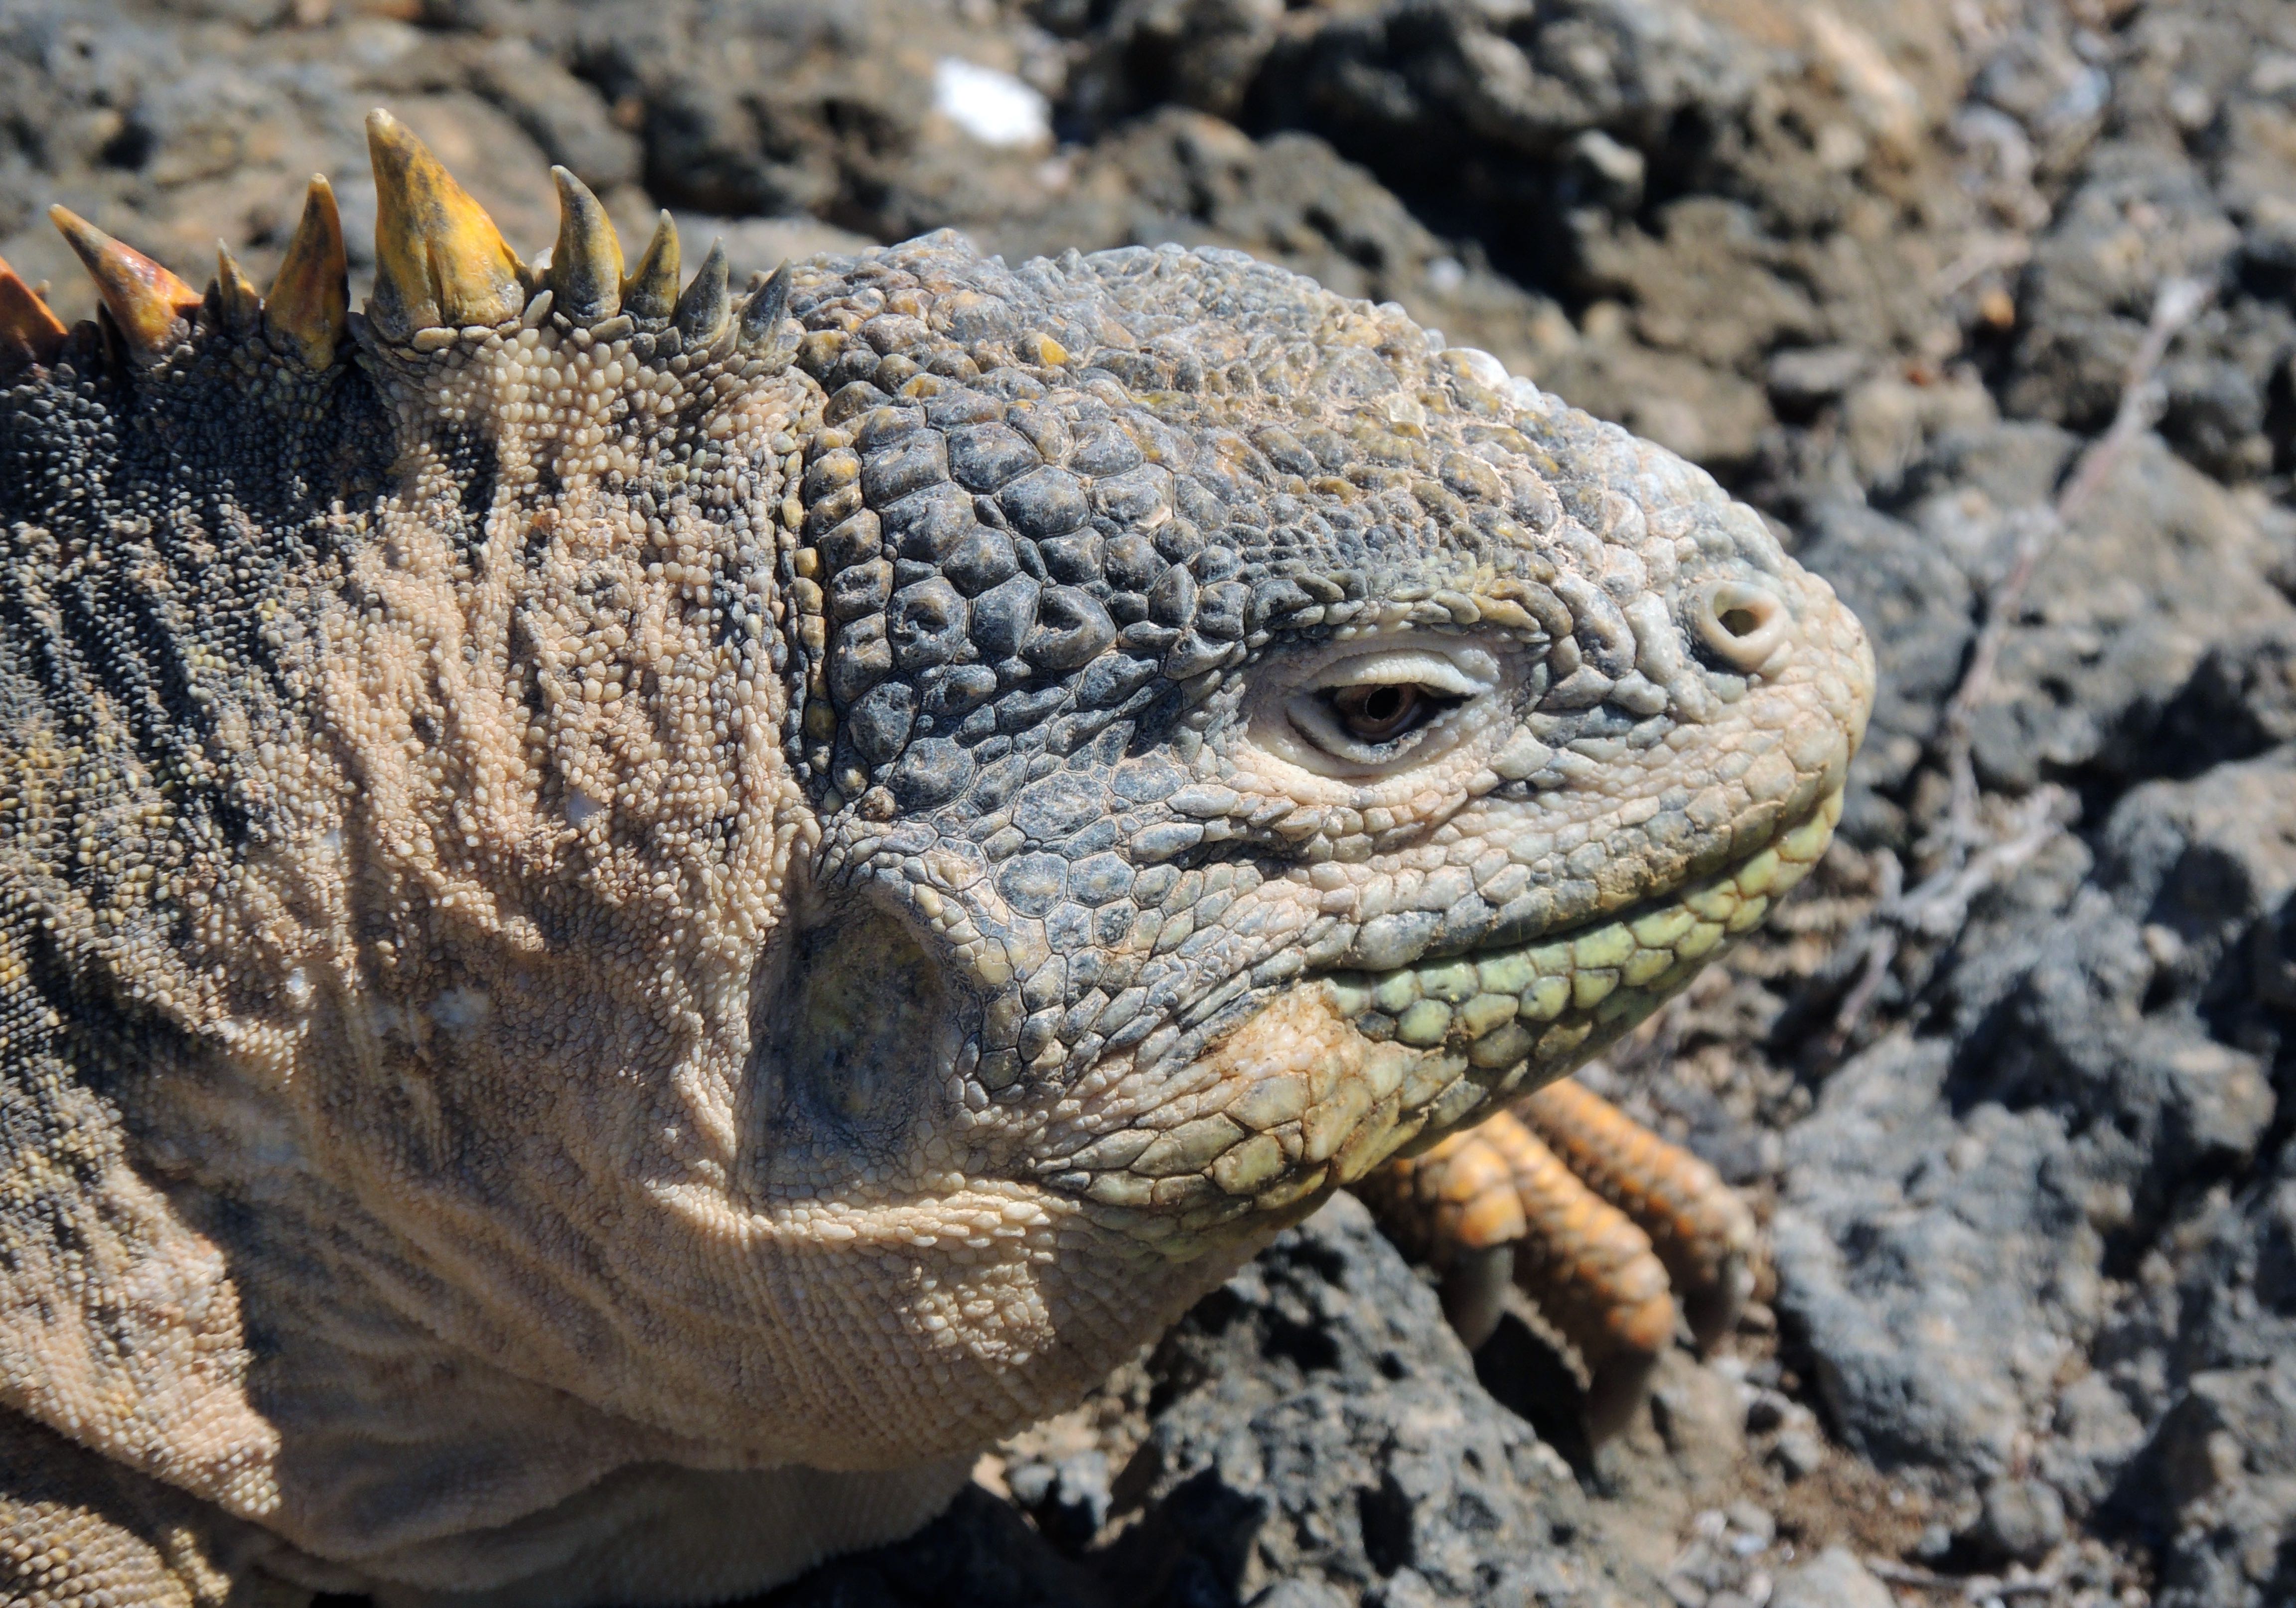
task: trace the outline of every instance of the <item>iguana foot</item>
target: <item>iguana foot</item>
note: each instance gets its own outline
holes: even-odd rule
[[[1510,1279],[1577,1353],[1589,1381],[1585,1408],[1589,1437],[1598,1442],[1620,1429],[1644,1399],[1659,1357],[1677,1332],[1677,1307],[1698,1346],[1710,1346],[1732,1326],[1751,1286],[1755,1229],[1748,1208],[1706,1163],[1658,1137],[1582,1086],[1565,1079],[1376,1177],[1366,1189],[1394,1234],[1440,1271],[1445,1310],[1467,1344],[1477,1347],[1496,1328]]]

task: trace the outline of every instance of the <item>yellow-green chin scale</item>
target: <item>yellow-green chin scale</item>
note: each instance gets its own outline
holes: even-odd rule
[[[1808,817],[1746,860],[1614,915],[1560,934],[1372,973],[1346,970],[1301,982],[1236,1030],[1206,1058],[1235,1095],[1223,1107],[1160,1130],[1140,1127],[1107,1136],[1074,1158],[1095,1171],[1076,1182],[1105,1221],[1183,1255],[1194,1253],[1207,1232],[1262,1212],[1292,1217],[1398,1155],[1431,1144],[1506,1098],[1554,1082],[1620,1039],[1680,989],[1732,941],[1754,929],[1819,861],[1842,814],[1840,788],[1823,796]]]

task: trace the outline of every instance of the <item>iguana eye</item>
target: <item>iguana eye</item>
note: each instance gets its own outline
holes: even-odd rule
[[[1329,690],[1325,696],[1341,725],[1352,737],[1366,744],[1385,744],[1419,727],[1438,714],[1461,701],[1457,697],[1408,683],[1353,686]]]
[[[1497,665],[1488,652],[1466,644],[1394,645],[1345,653],[1320,663],[1286,698],[1283,707],[1295,756],[1307,762],[1312,751],[1360,771],[1378,771],[1416,760],[1450,723],[1448,716],[1496,689]]]

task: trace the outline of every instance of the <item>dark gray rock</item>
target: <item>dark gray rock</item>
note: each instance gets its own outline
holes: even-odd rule
[[[2087,1507],[2116,1488],[2192,1369],[2259,1361],[2288,1330],[2269,1314],[2296,1295],[2275,1279],[2274,1194],[2262,1179],[2246,1187],[2244,1208],[2195,1209],[2215,1180],[2247,1172],[2286,1097],[2287,1017],[2253,992],[2258,954],[2276,966],[2296,870],[2296,749],[2284,748],[2181,782],[2151,782],[2128,793],[2104,824],[2095,853],[2066,837],[1980,910],[1933,986],[1932,1032],[1886,1038],[1833,1074],[1813,1116],[1788,1136],[1786,1197],[1775,1224],[1783,1312],[1806,1340],[1828,1411],[1849,1442],[1883,1465],[1950,1469],[1972,1484],[2008,1473],[2019,1444],[2057,1432],[2044,1465],[2051,1482]],[[2116,1298],[2114,1269],[2140,1255],[2180,1294]]]
[[[2047,776],[2093,768],[2121,780],[2181,771],[2185,733],[2163,728],[2161,716],[2208,652],[2225,641],[2296,616],[2267,576],[2279,554],[2285,514],[2241,502],[2149,439],[2123,457],[2080,518],[2052,543],[2027,592],[2023,616],[2005,643],[1994,692],[1975,716],[1975,758],[1988,784],[2020,791]],[[2054,445],[2034,427],[2002,427],[1999,455],[1981,447],[1940,454],[1956,489],[1924,491],[1915,522],[1959,541],[1978,535],[1967,522],[1976,490],[2000,542],[2052,495],[2053,485],[2030,478],[2070,458],[2062,437]],[[1983,566],[1988,582],[2006,567],[2007,552],[1997,547]]]
[[[635,128],[644,151],[644,180],[659,205],[734,216],[807,214],[881,240],[902,239],[951,222],[1006,211],[1043,192],[1040,172],[1050,142],[986,144],[935,114],[935,72],[948,57],[1029,79],[1039,91],[1058,91],[1061,61],[1034,29],[984,13],[972,20],[920,0],[873,0],[865,6],[800,0],[789,4],[721,6],[675,0],[648,8],[576,2],[533,16],[506,13],[501,24],[538,33]]]
[[[2168,277],[2193,278],[2214,288],[2224,281],[2236,257],[2242,237],[2202,172],[2178,152],[2149,143],[2115,141],[2093,154],[2086,177],[2037,249],[2022,298],[2025,328],[2017,355],[2018,376],[2006,393],[2011,410],[2094,431],[2111,420],[2129,362],[2141,341],[2157,286]]]
[[[2296,218],[2285,199],[2296,192],[2296,120],[2278,63],[2296,46],[2296,18],[2273,0],[2196,0],[2196,4],[2144,9],[2112,65],[2106,135],[2037,255],[2024,299],[2030,322],[2016,396],[2046,416],[2070,420],[2110,408],[2107,348],[2128,341],[2102,324],[2072,338],[2067,317],[2142,322],[2152,287],[2138,281],[2148,265],[2198,273],[2215,290],[2218,303],[2175,343],[2162,374],[2167,390],[2163,432],[2183,454],[2229,481],[2289,471],[2296,459],[2296,419],[2286,407],[2284,365],[2296,347],[2296,320],[2287,298],[2296,282]],[[2101,288],[2118,297],[2120,311],[2108,311],[2093,298]]]
[[[1029,1524],[1013,1505],[973,1485],[962,1491],[950,1509],[916,1535],[898,1545],[834,1561],[758,1602],[758,1608],[1111,1608],[1115,1599],[1087,1570],[1070,1560]]]
[[[2288,1602],[2296,1587],[2296,1360],[2284,1353],[2267,1364],[2195,1374],[2154,1436],[2146,1469],[2171,1529],[2158,1603],[2161,1608],[2266,1608]]]
[[[2210,649],[2162,722],[2190,744],[2189,768],[2196,772],[2212,763],[2249,757],[2274,746],[2296,741],[2296,622],[2278,621],[2230,638]]]
[[[1589,1547],[1587,1504],[1562,1459],[1485,1394],[1430,1289],[1379,1234],[1361,1204],[1341,1196],[1277,1244],[1194,1310],[1160,1349],[1151,1369],[1178,1391],[1119,1484],[1152,1515],[1133,1542],[1144,1558],[1192,1560],[1244,1602],[1279,1581],[1318,1582],[1363,1602],[1626,1603],[1636,1597]]]
[[[1333,21],[1276,59],[1265,94],[1276,101],[1278,120],[1308,123],[1338,135],[1344,149],[1377,143],[1411,151],[1414,161],[1478,143],[1523,156],[1549,156],[1583,131],[1597,128],[1636,146],[1654,146],[1684,113],[1716,118],[1744,103],[1767,64],[1746,38],[1670,0],[1571,0],[1567,4],[1516,12],[1460,4],[1394,4]]]
[[[2289,1600],[2296,1546],[2296,1146],[2284,1141],[2275,1160],[2238,1187],[2213,1188],[2183,1213],[2139,1264],[2137,1287],[2095,1347],[2100,1375],[2151,1429],[2136,1457],[2124,1459],[2112,1506],[2159,1550],[2162,1566],[2161,1603],[2178,1608],[2260,1608]],[[2259,926],[2256,935],[2277,943],[2290,910],[2284,897],[2275,922]],[[2284,1100],[2293,1082],[2283,1071]]]
[[[1086,127],[1106,127],[1162,102],[1181,105],[1234,120],[1243,108],[1285,16],[1280,0],[1124,0],[1112,6],[1093,5],[1082,0],[1040,0],[1036,14],[1055,33],[1077,40],[1085,59],[1071,78],[1070,105],[1072,115]]]
[[[1788,1196],[1773,1227],[1782,1316],[1806,1340],[1831,1423],[1852,1448],[1885,1468],[1939,1466],[1972,1477],[2005,1468],[2026,1416],[2025,1393],[2039,1391],[2066,1352],[2030,1292],[2074,1284],[2079,1318],[2093,1326],[2101,1317],[2095,1291],[2058,1276],[2082,1270],[2081,1218],[2056,1200],[2033,1200],[2025,1188],[2063,1148],[2062,1125],[2045,1114],[2013,1114],[1996,1106],[1957,1123],[1943,1096],[1952,1050],[1943,1042],[1892,1038],[1865,1052],[1830,1080],[1816,1114],[1788,1138]]]
[[[1805,52],[1792,27],[1740,27],[1684,0],[1578,0],[1529,7],[1435,0],[1285,10],[1268,0],[1134,0],[1113,5],[1039,0],[1037,17],[1077,45],[1067,110],[1078,127],[1121,138],[1126,120],[1172,102],[1218,114],[1262,139],[1310,134],[1363,167],[1455,246],[1448,273],[1488,261],[1511,278],[1584,311],[1580,340],[1566,323],[1543,332],[1528,368],[1541,384],[1718,469],[1739,473],[1766,453],[1772,390],[1799,431],[1819,409],[1829,443],[1839,434],[1840,395],[1869,370],[1890,370],[1897,348],[1951,349],[1924,277],[1947,265],[1927,228],[1896,229],[1888,208],[1873,208],[1866,165],[1924,164],[1934,152],[1918,135],[1924,96],[1945,105],[1959,94],[1958,59],[1931,10],[1859,4]],[[1940,173],[1923,189],[1937,222],[1961,192]],[[1871,70],[1882,50],[1911,65],[1911,78]],[[1882,373],[1899,404],[1932,398]],[[1844,220],[1856,215],[1860,245],[1845,250]],[[1522,346],[1472,336],[1496,351]]]
[[[2210,682],[2255,676],[2256,689],[2195,696],[2259,699],[2259,719],[2269,720],[2277,672],[2264,642],[2296,625],[2296,608],[2274,583],[2296,530],[2287,511],[2234,495],[2182,461],[2157,438],[2144,437],[2124,454],[2072,526],[2049,537],[1974,722],[1974,759],[1985,784],[2012,791],[2093,771],[2120,783],[2152,775],[2188,774],[2223,754],[2206,748],[2215,728],[2163,719],[2210,655],[2232,654],[2239,667],[2210,671]],[[1885,671],[1873,749],[1858,762],[1868,784],[1888,790],[1906,780],[1956,683],[1986,594],[2013,566],[2019,540],[2048,513],[2080,447],[2077,438],[2043,424],[2006,422],[1947,435],[1907,475],[1882,516],[1829,502],[1814,507],[1808,559],[1862,611]]]
[[[1544,345],[1569,329],[1558,308],[1493,272],[1473,246],[1440,237],[1366,169],[1343,159],[1322,138],[1287,130],[1258,140],[1217,118],[1168,105],[1113,132],[1076,159],[1072,175],[1058,192],[997,214],[968,218],[965,227],[984,247],[1016,260],[1034,254],[1168,242],[1232,247],[1304,272],[1341,294],[1400,302],[1454,341],[1488,348],[1520,372],[1534,370]]]
[[[2128,453],[2072,527],[2051,536],[1974,722],[1974,760],[1986,784],[2021,791],[2046,780],[2192,775],[2219,761],[2250,756],[2296,732],[2296,610],[2274,581],[2296,534],[2286,511],[2232,495],[2148,437]],[[1903,847],[1907,788],[1937,737],[1942,707],[1960,682],[1988,592],[2013,562],[2016,544],[2047,512],[2079,448],[2075,438],[2045,425],[2009,422],[1948,434],[1912,469],[1883,510],[1834,497],[1811,504],[1800,559],[1830,580],[1866,624],[1876,651],[1880,691],[1867,743],[1855,762],[1846,828],[1855,842]]]
[[[640,180],[645,154],[638,139],[614,121],[611,108],[594,87],[524,37],[508,36],[491,40],[472,53],[472,87],[511,117],[552,162],[565,166],[595,191],[602,192]]]
[[[1871,845],[1903,844],[1905,812],[1890,796],[1901,793],[1935,739],[1941,709],[1960,680],[1975,632],[1979,590],[1948,549],[1902,521],[1858,502],[1830,498],[1812,509],[1799,560],[1828,580],[1865,624],[1876,656],[1877,697],[1866,742],[1854,761],[1843,828],[1853,840]]]

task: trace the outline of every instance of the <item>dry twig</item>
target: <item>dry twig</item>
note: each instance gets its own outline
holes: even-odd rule
[[[2182,278],[2165,281],[2158,290],[2146,333],[2127,371],[2113,420],[2106,431],[2086,450],[2051,507],[2024,515],[2010,568],[1991,591],[1966,671],[1944,714],[1939,733],[1952,789],[1946,849],[1951,858],[1964,858],[1978,845],[1977,788],[1972,757],[1972,717],[1992,686],[2001,650],[2035,571],[2059,534],[2084,511],[2155,416],[2161,402],[2154,375],[2173,338],[2203,306],[2210,290],[2203,282]]]
[[[1987,236],[1977,241],[1933,279],[1930,288],[1931,296],[1940,300],[1956,293],[1982,274],[1991,271],[2020,267],[2031,258],[2032,248],[2029,236],[2013,234]]]
[[[2054,1593],[2064,1581],[2053,1573],[2007,1581],[1983,1574],[1964,1577],[1948,1575],[1878,1556],[1866,1559],[1867,1570],[1883,1581],[1924,1590],[1956,1594],[1973,1603]]]
[[[1863,1019],[1906,936],[1943,943],[1958,933],[1973,902],[1988,888],[2007,878],[2054,839],[2078,814],[2078,803],[2065,788],[2045,784],[2009,811],[2000,836],[1964,860],[1951,861],[1910,890],[1897,894],[1890,888],[1902,876],[1890,874],[1898,865],[1894,855],[1885,862],[1884,896],[1860,939],[1866,951],[1857,981],[1842,999],[1827,1043],[1838,1055]]]
[[[2034,574],[2058,535],[2084,511],[2158,412],[2161,398],[2155,373],[2175,336],[2204,306],[2210,290],[2200,281],[2172,278],[2159,286],[2144,338],[2128,366],[2112,426],[2087,448],[2051,505],[2023,512],[2010,567],[1991,591],[1966,669],[1941,718],[1937,741],[1951,788],[1946,820],[1939,836],[1939,867],[1908,893],[1898,892],[1903,871],[1891,855],[1883,865],[1884,895],[1860,938],[1865,952],[1858,977],[1839,1007],[1828,1042],[1835,1055],[1847,1047],[1908,935],[1941,943],[1956,933],[1977,896],[2032,858],[2073,818],[2070,796],[2056,787],[2042,787],[2009,813],[1998,833],[1988,833],[1980,821],[1972,751],[1974,714],[1990,690],[2004,645]]]

